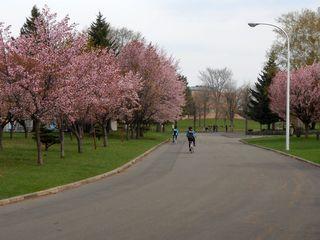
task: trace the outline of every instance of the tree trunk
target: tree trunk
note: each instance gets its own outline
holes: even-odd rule
[[[248,133],[248,120],[246,115],[245,120],[245,135],[249,134]]]
[[[135,138],[138,139],[139,139],[140,135],[140,131],[141,127],[140,129],[140,123],[138,122],[136,126],[136,134]]]
[[[111,127],[111,119],[108,119],[107,122],[106,128],[108,135],[110,133]]]
[[[108,137],[107,128],[107,124],[105,121],[102,125],[103,131],[103,147],[107,147],[108,145]]]
[[[204,104],[204,112],[203,123],[204,129],[206,126],[206,104]]]
[[[28,129],[25,123],[25,120],[23,125],[24,131],[24,135],[26,140],[28,137]]]
[[[59,129],[60,146],[60,158],[64,158],[65,157],[64,144],[64,136],[63,125],[61,122],[61,125]]]
[[[77,143],[78,153],[82,153],[83,152],[82,141],[82,137],[83,129],[81,125],[82,124],[77,123],[73,123],[71,127],[72,131],[74,134],[77,140]]]
[[[157,123],[156,128],[156,132],[161,132],[161,124],[159,123]]]
[[[95,127],[96,126],[92,125],[93,129],[93,135],[94,147],[95,151],[97,149],[96,138],[96,134]]]
[[[0,151],[3,150],[3,128],[1,124],[0,125]]]
[[[72,131],[69,132],[70,140],[71,141],[73,141],[73,136]]]
[[[40,136],[40,120],[37,119],[34,121],[35,125],[35,134],[36,138],[37,152],[37,161],[38,165],[43,165],[42,151],[41,147],[42,147]]]
[[[10,121],[10,127],[11,125],[10,130],[10,139],[13,139],[14,125],[14,121]]]
[[[233,116],[230,120],[231,130],[232,133],[234,130],[234,119]]]
[[[78,153],[83,153],[82,141],[81,137],[76,136],[77,141]]]
[[[309,134],[309,124],[306,124],[305,122],[305,138],[308,138]]]
[[[193,125],[195,131],[196,129],[196,114],[194,114],[193,124],[194,126]]]
[[[140,137],[143,138],[144,136],[144,128],[143,124],[140,128]]]
[[[130,125],[130,138],[133,139],[134,137],[134,127],[131,123]]]
[[[126,130],[126,140],[129,140],[129,125],[127,124],[125,124]]]
[[[218,110],[219,112],[218,108],[215,108],[215,125],[217,125],[218,117]]]
[[[28,130],[26,125],[26,121],[24,120],[19,120],[18,123],[22,126],[24,130],[24,134],[26,139],[28,138]]]
[[[35,120],[33,120],[32,129],[32,130],[30,131],[35,132]]]

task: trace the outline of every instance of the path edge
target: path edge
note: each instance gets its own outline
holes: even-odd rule
[[[6,205],[20,202],[22,201],[36,198],[53,194],[56,194],[62,192],[66,190],[77,188],[84,185],[95,182],[102,179],[118,174],[124,171],[143,159],[143,158],[171,140],[168,139],[154,146],[138,156],[121,166],[115,169],[108,172],[91,177],[74,182],[62,185],[47,189],[43,190],[22,195],[12,197],[0,200],[0,207]]]
[[[249,143],[244,139],[240,139],[239,141],[244,144],[252,146],[266,150],[270,151],[286,156],[302,162],[315,166],[320,168],[320,164],[313,162],[297,156],[283,152],[279,150],[274,149],[263,146],[262,146],[255,144]]]

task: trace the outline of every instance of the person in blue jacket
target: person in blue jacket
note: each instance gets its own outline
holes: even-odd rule
[[[172,137],[173,137],[172,141],[174,144],[177,140],[179,134],[179,130],[178,130],[177,126],[174,126],[173,130],[172,131]]]
[[[192,127],[189,127],[187,132],[186,133],[186,137],[188,138],[189,146],[189,151],[191,151],[191,145],[192,143],[194,147],[195,145],[195,140],[196,134],[194,130],[193,131]]]

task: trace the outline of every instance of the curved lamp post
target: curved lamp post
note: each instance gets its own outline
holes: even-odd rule
[[[289,151],[290,147],[290,40],[288,35],[286,31],[280,27],[272,24],[266,23],[249,23],[247,24],[251,27],[255,27],[259,25],[265,25],[273,27],[278,29],[286,36],[287,40],[287,80],[286,101],[286,150]]]

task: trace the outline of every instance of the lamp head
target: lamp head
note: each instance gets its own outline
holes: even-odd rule
[[[251,27],[255,27],[260,24],[258,23],[249,23],[247,24]]]

